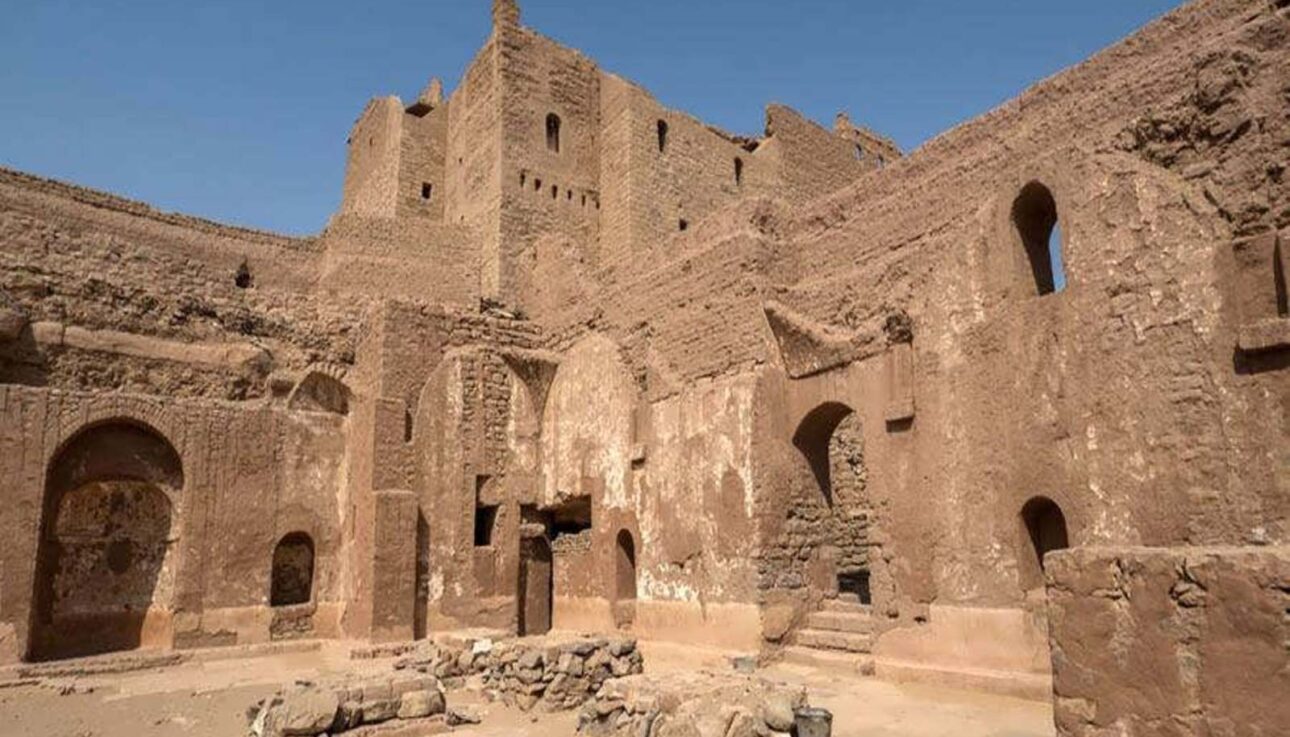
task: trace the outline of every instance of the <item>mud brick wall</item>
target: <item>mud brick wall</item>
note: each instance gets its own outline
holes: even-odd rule
[[[458,87],[453,93],[448,107],[449,132],[446,157],[445,216],[447,222],[469,227],[477,240],[474,246],[479,254],[479,292],[483,298],[498,299],[502,294],[500,290],[501,246],[500,206],[502,194],[502,174],[499,162],[502,147],[501,108],[502,91],[498,83],[497,59],[498,53],[495,41],[491,37],[468,66]]]
[[[1085,548],[1054,554],[1048,558],[1048,610],[1054,674],[1054,703],[1058,737],[1089,737],[1106,734],[1197,736],[1215,734],[1272,735],[1282,733],[1290,719],[1290,672],[1287,667],[1290,632],[1290,548]]]
[[[913,600],[987,607],[1022,605],[1030,551],[1017,517],[1028,497],[1051,496],[1065,512],[1073,544],[1188,544],[1277,542],[1289,535],[1284,477],[1287,429],[1285,353],[1237,351],[1241,281],[1232,272],[1232,252],[1251,232],[1284,233],[1288,190],[1276,164],[1290,149],[1290,123],[1284,113],[1288,21],[1271,3],[1215,2],[1184,7],[1127,41],[1029,90],[1022,97],[944,135],[835,196],[821,199],[779,224],[766,268],[777,299],[806,317],[856,341],[877,334],[894,314],[908,314],[912,327],[916,412],[909,432],[884,433],[891,445],[867,447],[872,486],[889,504],[890,534],[902,563],[901,586]],[[1058,293],[1038,297],[1010,211],[1022,188],[1033,180],[1047,185],[1056,201],[1068,285]],[[848,389],[852,407],[882,383]],[[837,371],[840,386],[861,369]],[[1270,264],[1261,278],[1274,284]],[[754,321],[747,312],[729,321]]]
[[[299,371],[314,363],[351,364],[368,302],[360,298],[338,305],[308,294],[317,273],[319,253],[314,241],[286,238],[153,211],[137,203],[12,172],[0,171],[0,288],[31,322],[74,327],[106,339],[47,341],[44,333],[25,332],[0,355],[0,380],[76,389],[115,390],[222,399],[247,399],[267,394],[266,377],[275,370]],[[264,349],[264,360],[247,365],[203,361],[202,351]],[[129,350],[113,350],[117,333],[140,337]],[[185,356],[184,345],[196,346]]]
[[[130,461],[136,454],[90,455],[84,464],[64,456],[72,441],[120,425],[148,435],[173,450],[177,473],[167,477],[166,534],[158,539],[167,547],[139,636],[149,646],[232,644],[269,640],[273,614],[269,606],[275,547],[288,533],[303,533],[310,538],[314,555],[308,628],[318,636],[337,636],[343,584],[341,527],[336,492],[343,482],[344,417],[327,414],[296,413],[200,400],[181,401],[119,394],[95,395],[5,386],[0,389],[0,441],[6,513],[0,520],[0,531],[11,544],[3,548],[3,578],[0,599],[0,654],[5,660],[27,655],[31,635],[32,609],[33,580],[50,549],[41,545],[42,535],[56,536],[54,525],[93,524],[94,504],[49,508],[49,486],[67,471],[92,473],[100,465]],[[148,558],[136,543],[124,558],[106,549],[103,567],[91,560],[86,575],[131,579]],[[75,588],[66,604],[73,609],[85,596],[109,596],[114,586],[91,593]],[[144,528],[138,528],[130,542],[143,542]],[[83,501],[85,489],[67,489]],[[66,610],[55,601],[53,612]]]

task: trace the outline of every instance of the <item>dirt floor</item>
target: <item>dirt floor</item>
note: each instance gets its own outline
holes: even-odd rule
[[[13,670],[0,673],[0,734],[27,737],[148,737],[152,736],[237,737],[247,734],[247,708],[283,685],[340,672],[364,673],[389,671],[391,660],[352,661],[343,644],[325,644],[315,649],[233,658],[230,653],[199,654],[186,663],[124,673],[33,675]],[[835,715],[834,734],[840,737],[1047,737],[1053,734],[1051,708],[1046,704],[937,688],[902,685],[793,668],[773,667],[761,675],[807,686],[812,704],[830,709]],[[480,725],[458,727],[454,733],[484,737],[563,737],[575,734],[576,713],[527,714],[484,700],[479,693],[461,690],[448,693],[451,707],[470,706],[484,718]],[[664,673],[698,668],[729,669],[726,653],[657,644],[642,644],[647,672]]]

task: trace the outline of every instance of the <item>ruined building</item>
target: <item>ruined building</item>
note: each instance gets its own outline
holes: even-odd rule
[[[449,629],[616,631],[874,671],[878,677],[945,682],[1056,700],[1059,724],[1072,735],[1119,720],[1285,720],[1286,667],[1290,598],[1290,187],[1290,12],[1284,0],[1199,0],[910,154],[840,115],[831,130],[772,105],[762,138],[735,137],[659,104],[648,92],[523,25],[514,1],[497,0],[492,32],[451,95],[434,81],[417,100],[373,99],[352,128],[342,204],[319,236],[299,239],[220,225],[12,171],[0,174],[0,661],[46,660],[135,647],[192,648],[299,638],[406,640]],[[1149,675],[1166,686],[1154,698],[1120,699],[1114,689]],[[1245,697],[1217,685],[1239,676]]]

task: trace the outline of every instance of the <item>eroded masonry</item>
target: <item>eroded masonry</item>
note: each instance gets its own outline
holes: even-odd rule
[[[618,631],[872,671],[880,678],[930,680],[1054,700],[1063,734],[1094,734],[1115,724],[1258,725],[1269,736],[1288,723],[1290,615],[1290,185],[1290,13],[1284,0],[1200,0],[909,155],[841,114],[830,129],[771,105],[762,138],[733,136],[659,104],[648,92],[525,26],[513,1],[497,0],[491,34],[450,96],[434,80],[417,100],[373,99],[352,128],[342,205],[318,237],[297,239],[223,226],[8,170],[0,180],[0,662],[49,660],[138,647],[183,649],[312,637],[397,642],[455,629]]]

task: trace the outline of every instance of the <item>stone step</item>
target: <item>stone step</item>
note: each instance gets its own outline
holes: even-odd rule
[[[863,634],[870,634],[873,629],[873,618],[868,614],[859,614],[850,612],[828,611],[819,611],[807,615],[806,622],[806,627],[810,629]]]
[[[789,646],[780,650],[780,662],[790,665],[801,666],[822,670],[830,670],[862,675],[872,675],[874,671],[874,662],[871,655],[858,654],[796,646]]]
[[[870,616],[872,612],[872,606],[858,603],[858,600],[848,597],[840,597],[836,599],[825,600],[822,609],[824,611],[842,612]]]
[[[871,652],[871,637],[867,634],[811,629],[804,629],[793,633],[790,641],[793,645],[825,650],[864,654]]]

